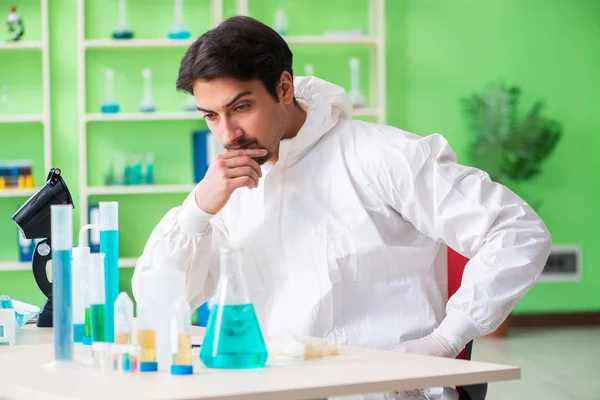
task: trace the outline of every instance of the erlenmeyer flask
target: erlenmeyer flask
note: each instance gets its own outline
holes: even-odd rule
[[[249,298],[245,280],[242,271],[242,251],[237,249],[221,248],[220,253],[220,274],[203,343],[201,347],[200,359],[207,368],[243,369],[262,368],[266,363],[268,354],[254,308]]]

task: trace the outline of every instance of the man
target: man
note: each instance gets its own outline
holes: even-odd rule
[[[233,17],[201,36],[188,50],[181,63],[177,88],[193,94],[211,132],[227,151],[213,159],[206,175],[182,205],[170,210],[153,231],[133,276],[134,292],[140,293],[137,277],[156,260],[167,260],[187,275],[187,299],[195,309],[213,294],[219,271],[215,253],[221,244],[244,248],[244,274],[265,336],[274,336],[283,332],[328,338],[338,344],[400,350],[443,357],[456,357],[468,342],[497,328],[540,275],[551,248],[551,237],[535,211],[507,188],[491,181],[485,172],[457,164],[449,144],[439,135],[420,137],[394,128],[351,119],[352,107],[342,88],[313,77],[292,79],[292,54],[284,40],[272,29],[248,17]],[[443,263],[438,262],[447,245],[469,258],[461,288],[447,301]],[[451,399],[451,388],[435,391],[401,393]]]

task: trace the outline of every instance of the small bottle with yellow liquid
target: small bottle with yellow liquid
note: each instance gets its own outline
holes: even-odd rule
[[[173,311],[171,321],[171,342],[173,358],[172,357],[171,374],[178,375],[186,375],[193,374],[193,370],[191,350],[191,309],[185,297],[179,297],[176,301],[173,307]]]
[[[156,331],[155,320],[153,317],[152,303],[146,304],[138,303],[137,312],[138,319],[137,323],[138,337],[138,345],[140,350],[139,361],[139,372],[154,372],[158,370],[158,364],[156,360]]]

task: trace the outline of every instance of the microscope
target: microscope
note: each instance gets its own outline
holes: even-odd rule
[[[27,239],[43,239],[37,243],[33,254],[32,267],[34,277],[39,289],[48,298],[37,320],[37,327],[53,327],[52,304],[52,284],[48,278],[46,267],[47,263],[52,258],[51,237],[51,205],[73,205],[73,200],[58,168],[52,168],[49,173],[45,185],[41,188],[17,210],[12,219]]]

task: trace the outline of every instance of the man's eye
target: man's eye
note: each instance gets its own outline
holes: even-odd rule
[[[236,111],[242,111],[247,109],[251,105],[247,104],[244,104],[240,105],[236,107]]]
[[[216,118],[216,114],[210,113],[211,114],[206,114],[202,117],[206,120],[212,120]]]

